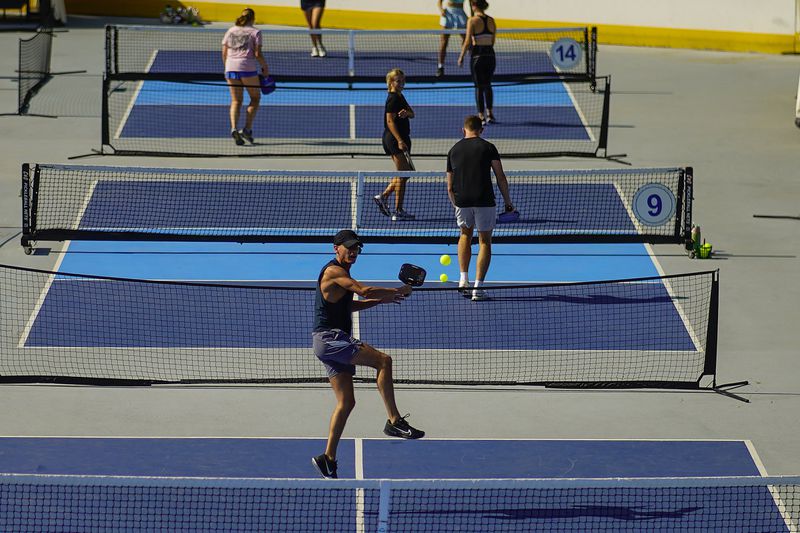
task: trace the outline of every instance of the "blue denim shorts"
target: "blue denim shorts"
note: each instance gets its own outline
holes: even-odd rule
[[[232,79],[237,80],[246,78],[257,77],[259,73],[258,71],[226,71],[225,76],[228,79]]]

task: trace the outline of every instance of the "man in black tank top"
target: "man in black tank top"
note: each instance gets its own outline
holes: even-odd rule
[[[314,325],[312,336],[314,353],[326,367],[329,381],[337,399],[337,404],[332,414],[327,445],[325,453],[312,458],[312,462],[325,478],[337,478],[336,450],[348,417],[355,404],[353,381],[356,365],[368,366],[377,370],[377,385],[389,416],[384,428],[385,435],[409,439],[417,439],[424,436],[424,432],[414,428],[399,414],[394,395],[391,357],[352,336],[352,314],[384,303],[399,303],[411,294],[411,286],[405,285],[396,289],[363,285],[350,276],[350,268],[355,263],[363,246],[356,233],[350,230],[341,230],[334,238],[334,251],[337,256],[322,267],[316,287]],[[354,301],[353,294],[359,295],[360,299]]]

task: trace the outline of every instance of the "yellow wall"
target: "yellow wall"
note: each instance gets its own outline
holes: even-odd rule
[[[773,53],[800,52],[800,36],[721,31],[674,29],[613,25],[598,25],[598,41],[603,44],[757,52]],[[326,9],[323,21],[324,28],[379,29],[439,29],[437,18],[429,15],[397,14]],[[66,0],[67,11],[71,14],[148,17],[157,17],[168,2],[175,7],[189,2],[170,2],[163,0],[138,0],[134,2],[109,2],[105,0]],[[305,20],[299,7],[256,6],[257,23],[296,26],[305,26]],[[210,2],[191,2],[205,20],[214,21],[233,21],[241,12],[242,6],[235,4],[221,4]],[[585,23],[498,19],[498,25],[503,28],[585,26]]]

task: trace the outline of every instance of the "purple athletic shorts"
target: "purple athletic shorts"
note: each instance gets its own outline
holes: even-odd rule
[[[246,78],[257,77],[259,73],[258,71],[226,71],[225,76],[227,79],[231,79],[238,80]]]
[[[340,329],[332,329],[312,332],[312,344],[315,355],[325,366],[329,378],[343,372],[355,375],[355,365],[352,364],[352,360],[363,344],[360,340],[356,339]]]

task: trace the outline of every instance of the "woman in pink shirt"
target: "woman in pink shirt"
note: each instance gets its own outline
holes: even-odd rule
[[[242,14],[224,36],[222,42],[222,55],[225,66],[225,76],[231,95],[230,115],[231,129],[231,135],[237,145],[243,145],[246,139],[249,143],[254,143],[252,128],[255,116],[260,103],[259,63],[261,75],[268,76],[268,66],[261,51],[262,39],[261,32],[253,26],[255,19],[255,14],[252,9],[248,8],[243,10]],[[238,131],[237,126],[243,99],[243,91],[245,87],[249,95],[249,103],[246,110],[246,120],[245,127]]]

